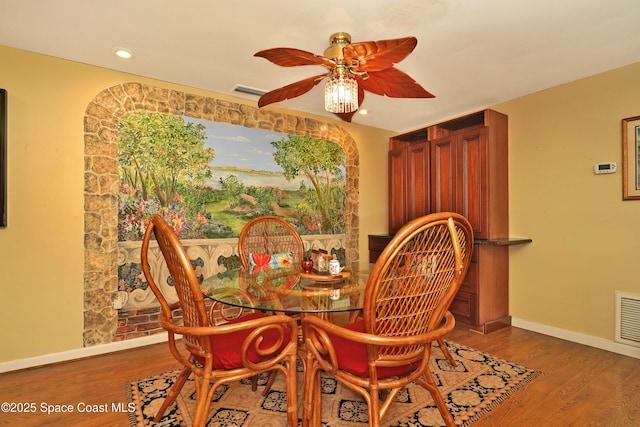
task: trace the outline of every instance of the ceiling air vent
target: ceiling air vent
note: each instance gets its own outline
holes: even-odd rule
[[[266,91],[238,84],[234,86],[233,91],[236,92],[252,95],[260,97],[266,93],[268,93]]]
[[[615,310],[616,320],[615,341],[621,343],[636,347],[640,347],[640,295],[635,295],[617,291],[615,292],[616,306],[616,312]]]

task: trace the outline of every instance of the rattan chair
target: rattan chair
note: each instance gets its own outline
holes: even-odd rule
[[[320,373],[325,371],[346,386],[362,395],[368,405],[369,425],[378,427],[399,392],[411,382],[417,382],[429,391],[447,426],[454,426],[453,419],[446,406],[429,369],[429,365],[432,343],[451,331],[456,322],[448,309],[467,271],[473,246],[472,230],[466,218],[454,213],[436,213],[413,220],[401,228],[384,250],[372,269],[365,291],[362,319],[343,327],[313,316],[303,318],[302,323],[307,355],[304,390],[303,426],[320,425],[321,404]]]
[[[261,216],[248,221],[240,232],[238,243],[238,251],[243,267],[248,268],[250,265],[249,254],[259,254],[272,255],[280,253],[292,252],[293,256],[293,264],[297,267],[299,267],[304,255],[304,248],[302,239],[294,226],[279,217],[271,216]]]
[[[190,375],[194,374],[196,393],[196,407],[193,419],[193,426],[204,426],[215,390],[221,385],[252,377],[263,372],[278,371],[282,372],[286,381],[288,422],[293,426],[297,426],[296,358],[298,327],[296,321],[285,315],[266,316],[261,313],[255,313],[231,320],[221,325],[213,325],[211,311],[207,309],[194,269],[183,247],[175,233],[161,216],[153,214],[146,230],[141,251],[141,264],[147,282],[161,305],[160,324],[168,333],[168,343],[172,354],[184,367],[176,382],[167,396],[156,416],[156,420],[161,419],[165,411],[173,402]],[[150,271],[148,254],[152,233],[155,238],[165,260],[179,301],[170,305],[156,284]],[[182,311],[182,323],[178,323],[172,314],[176,308]],[[183,349],[178,347],[176,334],[182,336]]]
[[[238,252],[243,268],[250,268],[251,265],[250,258],[252,254],[256,254],[271,255],[290,252],[292,254],[291,265],[299,268],[304,256],[304,245],[301,237],[293,225],[279,217],[266,215],[258,217],[252,219],[246,223],[239,234],[238,245]],[[266,395],[270,389],[275,379],[275,371],[270,376],[268,381],[262,395]],[[299,321],[302,316],[291,316]],[[298,338],[301,344],[301,333]]]

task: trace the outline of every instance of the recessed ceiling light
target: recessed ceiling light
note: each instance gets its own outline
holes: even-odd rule
[[[362,115],[366,115],[368,114],[368,110],[364,109],[360,109],[359,108],[358,113]]]
[[[123,48],[115,48],[114,51],[116,55],[117,56],[122,59],[129,59],[133,58],[133,54],[130,50]]]

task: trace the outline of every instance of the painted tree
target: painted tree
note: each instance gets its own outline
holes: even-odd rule
[[[144,200],[148,200],[154,194],[161,206],[169,206],[176,197],[180,188],[193,188],[204,185],[212,175],[210,164],[214,157],[214,149],[205,147],[205,128],[202,124],[186,123],[182,117],[169,114],[144,111],[135,111],[122,116],[119,125],[118,154],[121,174],[128,184],[136,189]]]
[[[322,221],[323,230],[331,230],[332,226],[331,221],[331,211],[338,208],[342,208],[342,203],[335,198],[333,189],[334,179],[342,177],[342,169],[345,165],[345,154],[341,147],[333,142],[325,140],[296,135],[289,135],[282,139],[271,143],[276,150],[273,155],[276,163],[283,168],[285,178],[290,180],[300,176],[306,176],[312,184],[316,195]]]

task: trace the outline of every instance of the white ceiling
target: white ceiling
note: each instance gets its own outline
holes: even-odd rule
[[[0,45],[8,46],[257,101],[256,96],[238,94],[232,90],[238,84],[269,91],[324,71],[318,66],[284,68],[252,55],[257,51],[274,47],[293,47],[322,55],[333,32],[350,32],[353,42],[415,36],[419,42],[414,52],[396,66],[435,95],[436,99],[393,99],[367,93],[362,107],[371,111],[368,116],[354,115],[354,122],[399,132],[412,129],[571,81],[640,61],[640,0],[370,0],[366,1],[300,0],[0,0]],[[322,84],[299,98],[274,105],[333,117],[323,109]],[[129,62],[116,58],[113,53],[115,46],[134,50],[135,58]]]

